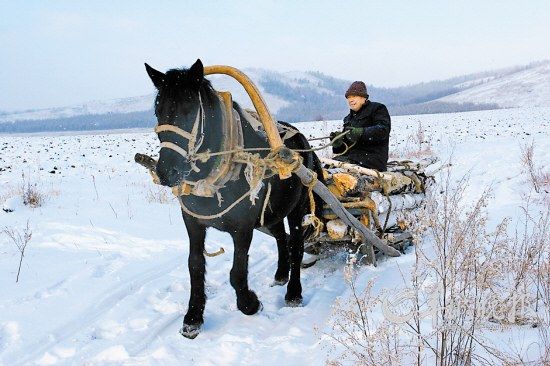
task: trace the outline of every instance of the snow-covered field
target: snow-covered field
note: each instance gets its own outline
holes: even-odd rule
[[[302,272],[304,306],[299,308],[284,307],[285,287],[270,287],[276,267],[277,254],[274,239],[259,232],[255,232],[250,253],[249,281],[264,305],[263,312],[253,316],[245,316],[236,309],[234,292],[229,283],[229,271],[232,260],[232,246],[229,235],[211,230],[207,236],[207,249],[212,252],[223,246],[227,253],[207,260],[207,302],[202,333],[194,340],[184,339],[178,333],[188,301],[189,279],[187,268],[188,241],[177,203],[166,190],[153,185],[145,170],[133,162],[135,152],[153,154],[158,151],[158,143],[152,130],[120,134],[19,136],[0,135],[0,203],[14,212],[0,211],[0,229],[13,228],[22,232],[27,222],[32,233],[23,262],[19,282],[15,283],[19,260],[17,248],[6,235],[0,235],[0,364],[79,364],[271,365],[324,365],[327,357],[327,340],[322,338],[334,299],[350,295],[342,274],[346,258],[344,253],[322,261]],[[479,188],[493,184],[494,198],[489,206],[491,222],[518,214],[527,177],[520,172],[520,145],[535,141],[536,161],[543,166],[550,164],[550,108],[526,108],[451,114],[394,117],[391,138],[393,151],[406,148],[406,140],[421,122],[431,139],[433,151],[444,160],[453,154],[454,171],[458,175],[470,172],[472,185],[466,195],[473,200],[479,195]],[[381,261],[377,268],[361,268],[361,281],[378,276],[376,291],[401,283],[401,276],[413,263],[413,254]],[[17,193],[24,181],[35,183],[46,199],[42,207],[32,208],[23,205]],[[322,136],[339,126],[339,122],[313,122],[298,124],[307,135]],[[524,336],[529,340],[535,330],[525,329]]]

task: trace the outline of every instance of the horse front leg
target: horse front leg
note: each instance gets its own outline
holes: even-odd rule
[[[234,252],[233,265],[230,274],[230,282],[236,293],[238,310],[247,315],[252,315],[258,312],[262,306],[255,293],[248,288],[248,253],[252,237],[253,228],[249,230],[239,230],[231,232],[234,244]]]
[[[289,279],[289,259],[288,236],[285,230],[284,223],[285,222],[281,221],[277,223],[268,227],[268,229],[274,237],[276,239],[278,251],[278,263],[277,268],[272,286],[281,286],[287,283]]]
[[[285,300],[287,305],[292,307],[301,306],[303,301],[302,294],[302,289],[300,277],[301,262],[302,262],[304,250],[304,240],[302,222],[304,214],[302,208],[297,208],[288,215],[288,220],[290,231],[289,243],[290,259],[290,278],[287,287],[287,292],[285,296]]]
[[[192,339],[197,336],[204,321],[203,316],[206,301],[205,290],[205,267],[204,244],[206,233],[206,227],[200,224],[193,219],[187,218],[183,221],[185,221],[189,237],[190,245],[188,261],[188,268],[190,276],[191,292],[187,312],[184,318],[183,326],[180,332],[184,337]]]

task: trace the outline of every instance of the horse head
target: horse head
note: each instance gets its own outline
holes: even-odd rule
[[[204,78],[204,71],[202,62],[198,60],[188,69],[173,69],[163,73],[145,64],[146,70],[158,92],[155,101],[155,114],[158,122],[155,131],[157,132],[161,147],[156,168],[156,172],[161,184],[170,187],[176,186],[186,179],[201,179],[208,174],[208,168],[205,164],[194,160],[193,155],[198,152],[216,148],[216,141],[220,140],[222,136],[211,125],[206,134],[207,123],[211,124],[221,119],[222,111],[217,97],[209,81]]]

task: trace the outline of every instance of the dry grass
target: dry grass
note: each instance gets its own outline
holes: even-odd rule
[[[521,155],[520,156],[522,166],[525,172],[528,176],[528,181],[535,191],[537,193],[549,193],[550,189],[550,171],[546,171],[535,162],[535,145],[534,141],[520,146]]]
[[[355,282],[350,282],[350,297],[336,303],[330,321],[332,328],[328,335],[334,347],[344,351],[339,359],[357,364],[382,365],[399,364],[434,365],[548,364],[550,351],[550,258],[550,209],[541,212],[528,201],[524,202],[524,213],[515,229],[511,228],[509,219],[504,219],[493,229],[489,228],[487,206],[491,198],[490,190],[482,191],[478,199],[470,204],[466,203],[465,192],[469,185],[468,176],[455,182],[450,171],[438,179],[438,185],[429,190],[423,208],[410,219],[416,242],[415,263],[410,273],[403,275],[403,283],[409,289],[382,299],[372,295],[372,282],[362,291],[358,291]],[[526,349],[503,349],[492,342],[493,335],[512,326],[524,326],[539,327],[540,338],[537,344],[528,346],[537,348],[536,359],[525,360]],[[371,315],[376,304],[381,302],[385,320],[375,322]]]
[[[19,195],[19,188],[14,186],[10,184],[8,184],[3,187],[3,191],[0,194],[0,204],[1,204],[11,197]]]
[[[432,139],[431,135],[427,134],[421,122],[419,122],[417,129],[406,137],[403,142],[403,146],[397,149],[390,151],[389,157],[392,159],[419,159],[435,155],[432,150],[431,139]]]
[[[405,356],[398,338],[399,329],[396,325],[386,320],[376,321],[367,316],[379,305],[380,297],[372,295],[373,280],[369,281],[364,290],[358,292],[356,278],[347,277],[347,281],[352,292],[349,299],[337,299],[333,307],[334,311],[330,320],[331,331],[323,333],[332,341],[327,353],[334,355],[335,350],[339,359],[328,359],[328,365],[341,365],[340,360],[359,365],[401,365]],[[341,349],[336,351],[336,347]]]
[[[47,196],[39,187],[38,182],[31,178],[29,173],[26,177],[22,172],[22,182],[20,188],[20,194],[25,205],[34,208],[41,207],[46,200]]]
[[[29,227],[29,223],[28,220],[26,226],[22,232],[12,227],[5,227],[2,231],[2,233],[8,236],[17,248],[20,253],[20,257],[17,275],[16,279],[16,283],[18,282],[20,274],[21,267],[27,245],[32,237],[32,232]]]
[[[166,204],[170,203],[175,199],[170,189],[163,186],[157,185],[148,184],[147,188],[146,195],[147,202],[151,203],[155,203]]]

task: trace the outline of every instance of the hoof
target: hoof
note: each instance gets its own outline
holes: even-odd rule
[[[303,299],[301,295],[299,295],[289,296],[288,293],[285,297],[285,301],[287,306],[290,307],[301,307],[303,304]]]
[[[252,315],[260,313],[264,308],[264,306],[261,301],[258,300],[258,304],[255,309],[251,310],[250,309],[242,310],[241,311],[243,314],[248,315]]]
[[[300,299],[289,300],[285,300],[287,306],[290,307],[302,307],[303,305],[303,301],[300,297]]]
[[[317,259],[314,260],[309,262],[303,262],[301,263],[301,267],[302,269],[306,269],[313,266],[315,263],[316,265]]]
[[[237,301],[237,306],[238,308],[243,314],[248,315],[253,315],[257,313],[263,309],[263,305],[262,304],[258,299],[256,295],[252,292],[251,292],[249,296],[246,300],[242,298],[238,298]]]
[[[197,337],[200,331],[200,329],[201,325],[193,325],[183,324],[183,326],[180,331],[179,333],[184,337],[188,338],[189,339],[193,339]]]
[[[287,279],[279,280],[275,279],[271,284],[270,287],[278,286],[282,286],[286,284],[288,281],[288,277]]]
[[[312,266],[318,261],[320,257],[317,255],[309,255],[306,257],[304,257],[301,263],[301,268],[306,269],[304,268],[308,268]]]

